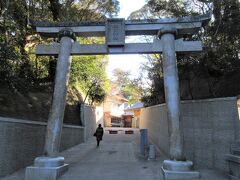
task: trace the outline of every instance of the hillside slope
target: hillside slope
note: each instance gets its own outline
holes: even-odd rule
[[[36,91],[28,92],[27,94],[23,94],[19,92],[12,92],[7,89],[0,89],[0,116],[16,118],[29,120],[46,122],[48,118],[52,97],[52,90]],[[80,121],[80,117],[79,102],[82,102],[82,98],[81,94],[74,86],[68,89],[67,101],[65,111],[64,123],[68,124],[81,125]]]

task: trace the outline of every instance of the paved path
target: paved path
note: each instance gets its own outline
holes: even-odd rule
[[[99,147],[96,147],[96,143],[95,139],[91,139],[88,143],[80,145],[65,152],[64,153],[68,163],[70,164],[69,171],[59,179],[64,180],[81,180],[79,179],[88,180],[97,180],[95,179],[111,180],[158,180],[162,177],[160,169],[160,164],[156,161],[147,161],[142,158],[138,155],[138,147],[135,143],[138,138],[138,130],[135,130],[135,134],[124,134],[124,131],[119,131],[119,134],[108,134],[109,131],[105,132],[104,138]]]
[[[59,180],[94,180],[98,179],[103,180],[163,180],[161,169],[162,161],[167,158],[163,156],[158,155],[156,161],[149,161],[145,158],[140,156],[139,151],[139,130],[133,130],[135,131],[134,135],[126,134],[120,128],[119,134],[108,134],[108,129],[105,129],[106,132],[100,145],[100,147],[96,147],[96,141],[93,136],[88,142],[76,146],[61,153],[66,159],[66,163],[70,163],[69,169]],[[228,180],[224,176],[213,171],[205,170],[200,170],[201,176],[201,180]],[[24,170],[21,170],[1,180],[24,180]]]

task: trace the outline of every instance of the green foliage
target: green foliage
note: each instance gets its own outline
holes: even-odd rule
[[[0,35],[0,67],[1,81],[0,79],[1,86],[6,87],[12,89],[20,89],[24,92],[28,91],[28,89],[32,87],[33,83],[33,72],[30,66],[28,56],[25,50],[26,39],[26,32],[27,28],[24,19],[26,15],[26,4],[23,0],[18,3],[15,3],[11,1],[1,1]]]
[[[90,104],[93,104],[93,102],[99,103],[103,101],[106,93],[108,89],[108,82],[107,78],[106,71],[105,72],[107,62],[106,58],[103,56],[74,56],[73,59],[71,71],[70,84],[77,84],[82,90],[85,95],[84,102],[88,99]]]
[[[28,23],[30,18],[36,21],[48,21],[52,22],[59,21],[102,21],[107,17],[111,17],[117,14],[119,10],[119,4],[118,0],[84,0],[80,1],[70,0],[22,0],[18,1],[2,0],[0,2],[0,86],[9,88],[15,90],[26,92],[33,88],[35,89],[47,86],[52,84],[54,79],[57,57],[37,57],[34,55],[35,51],[35,46],[38,44],[48,44],[58,40],[57,39],[49,38],[42,39],[34,30],[29,27]],[[100,102],[104,96],[107,86],[104,61],[104,56],[86,56],[82,57],[76,57],[73,61],[71,79],[71,85],[75,83],[80,83],[83,90],[87,95],[92,103],[93,101]],[[96,39],[91,39],[91,42],[98,43],[103,40]],[[84,41],[89,41],[89,39],[86,40],[80,39]]]
[[[185,16],[189,15],[189,12],[186,11],[190,5],[191,4],[187,1],[173,0],[166,1],[160,0],[150,0],[148,3],[149,7],[151,8],[152,12],[161,12],[161,16],[180,16]]]
[[[193,55],[177,55],[180,83],[180,85],[184,85],[185,89],[182,90],[186,91],[186,82],[188,82],[187,96],[183,94],[181,98],[184,99],[189,98],[194,99],[195,97],[200,98],[209,97],[234,96],[240,93],[240,88],[234,88],[224,92],[221,90],[222,85],[226,84],[232,74],[239,74],[240,62],[239,58],[240,46],[239,42],[240,36],[240,2],[236,0],[171,0],[167,1],[163,0],[149,0],[147,5],[146,5],[140,10],[131,14],[131,18],[140,19],[144,16],[144,18],[157,18],[172,17],[191,16],[204,14],[212,10],[213,14],[213,18],[210,24],[205,28],[196,36],[186,38],[186,40],[197,39],[202,39],[204,46],[204,50],[201,54],[192,56]],[[148,56],[149,61],[143,69],[148,72],[148,75],[152,82],[151,85],[143,99],[146,105],[152,105],[164,102],[164,94],[162,68],[161,58],[154,55],[152,57]],[[205,83],[208,84],[209,94],[198,94],[197,96],[192,92],[192,88],[196,89],[202,84],[193,84],[197,87],[191,87],[191,83],[195,82],[197,79],[204,79]],[[233,82],[234,84],[238,82]]]
[[[89,92],[89,96],[91,103],[89,104],[93,104],[94,102],[97,103],[102,103],[104,100],[106,96],[106,92],[101,85],[102,84],[95,84],[91,90]]]
[[[141,96],[142,98],[143,90],[141,80],[142,79],[133,79],[133,81],[130,77],[130,73],[129,71],[125,71],[121,69],[117,68],[118,69],[114,69],[113,74],[114,78],[113,83],[117,85],[125,98],[128,99],[129,102],[127,103],[132,104],[140,100]]]
[[[147,73],[147,78],[151,80],[151,85],[144,89],[144,94],[141,98],[141,101],[145,103],[144,104],[145,106],[149,106],[154,104],[158,104],[160,102],[164,102],[164,92],[163,73],[163,64],[162,59],[160,55],[152,54],[154,55],[148,55],[146,58],[148,59],[148,63],[147,63],[142,66],[142,71],[148,72]]]
[[[130,73],[129,71],[125,71],[119,68],[117,68],[113,70],[114,81],[118,84],[118,87],[122,90],[124,90],[124,88],[128,83],[129,85],[130,80],[129,75],[130,77]]]
[[[141,98],[143,94],[143,88],[141,86],[141,80],[139,79],[135,79],[133,80],[132,80],[126,85],[124,89],[124,93],[126,94],[128,101],[129,99],[128,103],[130,104],[133,104],[139,101],[140,101]]]
[[[200,7],[196,6],[196,0],[167,0],[169,1],[163,0],[149,0],[146,5],[145,5],[139,10],[132,13],[131,14],[129,18],[130,19],[146,19],[172,17],[179,17],[191,15],[196,15],[200,13],[198,12],[199,8]]]
[[[71,78],[70,83],[72,84],[74,83],[79,85],[85,94],[85,99],[89,96],[91,100],[92,100],[95,95],[97,98],[97,94],[99,91],[102,96],[105,92],[107,85],[107,79],[105,71],[105,63],[102,58],[100,58],[96,56],[80,56],[82,57],[77,57],[73,58],[73,60],[71,72]],[[104,91],[104,93],[102,92],[100,91]]]
[[[208,28],[206,33],[209,37],[205,43],[208,49],[204,55],[204,57],[208,57],[209,61],[209,68],[222,73],[228,73],[234,71],[240,67],[239,57],[240,45],[239,38],[240,40],[240,2],[236,0],[225,1],[226,0],[221,2],[214,1],[214,5],[213,14],[215,19],[211,26]]]

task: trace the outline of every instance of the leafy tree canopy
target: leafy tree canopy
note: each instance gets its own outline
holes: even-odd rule
[[[191,37],[186,37],[185,40],[202,40],[204,47],[204,51],[198,55],[185,55],[177,54],[180,83],[181,93],[181,99],[209,98],[212,97],[233,96],[238,95],[240,91],[239,87],[234,87],[234,79],[237,74],[239,74],[240,64],[239,56],[240,52],[240,46],[239,42],[240,36],[240,2],[237,0],[167,0],[149,0],[147,4],[139,10],[131,14],[130,19],[155,18],[173,17],[192,16],[204,14],[208,12],[212,12],[212,19],[208,26],[203,29],[199,34]],[[148,74],[152,82],[147,94],[143,99],[147,106],[164,102],[163,74],[162,73],[162,56],[152,55],[148,56],[149,62],[144,67]],[[227,81],[231,81],[231,89],[223,90]],[[203,86],[206,90],[205,95],[195,89],[201,89],[200,86]],[[196,83],[196,81],[201,81],[203,83]]]
[[[55,74],[56,62],[56,57],[36,57],[34,54],[36,45],[42,43],[52,43],[52,41],[57,41],[57,39],[48,38],[41,38],[29,25],[29,20],[31,19],[37,21],[78,21],[102,21],[107,17],[113,17],[119,12],[119,4],[118,0],[83,0],[79,1],[75,0],[22,0],[18,1],[2,0],[0,2],[0,83],[1,87],[5,87],[14,90],[22,91],[27,93],[30,89],[43,88],[53,83]],[[73,59],[71,80],[70,85],[78,83],[85,93],[89,91],[88,95],[92,102],[96,100],[99,102],[105,93],[107,85],[105,74],[104,56],[84,56],[80,57],[76,57]],[[80,40],[90,42],[103,41],[100,39],[95,39],[87,38]],[[95,86],[90,88],[94,81]]]
[[[116,84],[119,88],[120,92],[122,92],[124,97],[129,100],[129,104],[132,104],[140,100],[141,96],[142,98],[143,90],[141,80],[142,79],[131,79],[130,76],[131,75],[129,71],[125,71],[121,69],[117,68],[118,69],[114,69],[113,74],[114,78],[113,80],[114,84]]]

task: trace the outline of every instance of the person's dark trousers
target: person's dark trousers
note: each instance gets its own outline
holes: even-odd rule
[[[100,142],[100,138],[97,138],[97,146],[99,146]]]

